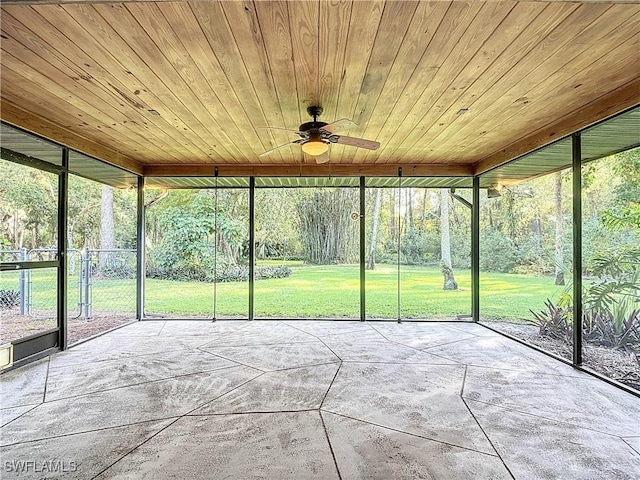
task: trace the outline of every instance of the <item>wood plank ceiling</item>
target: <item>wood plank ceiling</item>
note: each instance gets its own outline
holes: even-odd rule
[[[297,173],[302,165],[320,173],[392,175],[403,165],[407,175],[467,175],[480,172],[632,106],[640,103],[640,6],[637,2],[361,1],[313,1],[79,2],[58,4],[3,1],[1,9],[1,119],[137,173],[157,174],[209,174],[216,164],[223,175]],[[305,108],[315,105],[324,107],[323,122],[347,117],[359,125],[345,133],[381,142],[377,152],[332,144],[329,165],[315,167],[296,144],[260,158],[259,153],[297,138],[287,131],[260,128],[268,126],[291,130],[309,119]]]

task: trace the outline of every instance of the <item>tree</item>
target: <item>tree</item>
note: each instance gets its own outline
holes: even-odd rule
[[[447,189],[441,189],[441,252],[442,268],[444,279],[444,290],[457,290],[458,286],[455,280],[452,267],[449,216],[449,195]]]
[[[326,265],[331,264],[348,263],[357,259],[357,243],[353,241],[356,231],[357,224],[351,220],[350,215],[357,203],[358,190],[343,188],[332,189],[322,188],[309,191],[302,191],[296,198],[296,208],[303,244],[305,259],[306,263]]]
[[[113,200],[113,188],[108,185],[103,185],[101,196],[101,213],[100,236],[100,250],[113,250],[115,247],[115,232]],[[99,264],[101,271],[108,267],[111,261],[111,253],[100,252]]]
[[[376,194],[374,206],[373,217],[372,232],[370,244],[369,255],[367,262],[367,269],[371,270],[375,270],[375,254],[377,243],[378,229],[379,225],[380,209],[382,189],[378,188],[376,191]]]

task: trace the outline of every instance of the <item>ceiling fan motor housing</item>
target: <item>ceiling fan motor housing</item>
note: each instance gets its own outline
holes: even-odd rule
[[[313,122],[308,122],[304,123],[299,126],[299,131],[305,132],[308,131],[318,130],[328,124],[324,122],[312,121]]]

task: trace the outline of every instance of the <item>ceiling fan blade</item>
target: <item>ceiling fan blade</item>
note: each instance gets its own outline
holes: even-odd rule
[[[323,164],[328,162],[329,160],[329,152],[327,149],[327,151],[317,156],[314,156],[315,160],[317,164]]]
[[[347,130],[357,125],[356,123],[348,119],[344,118],[333,122],[321,128],[321,129],[330,133],[335,133],[339,131]]]
[[[259,157],[262,157],[267,155],[279,149],[293,144],[297,144],[302,142],[304,140],[300,139],[299,140],[295,140],[275,147],[260,154]]]
[[[339,136],[336,143],[351,146],[368,149],[371,150],[375,150],[379,148],[380,144],[379,142],[359,138],[344,136]]]

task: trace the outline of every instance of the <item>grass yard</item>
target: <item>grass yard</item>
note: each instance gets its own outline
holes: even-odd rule
[[[305,266],[298,262],[288,262],[294,273],[288,278],[255,281],[255,318],[270,317],[303,318],[359,318],[359,265]],[[401,318],[450,318],[471,313],[471,286],[470,271],[457,271],[455,276],[460,288],[456,291],[442,290],[442,276],[439,269],[402,265],[400,279]],[[529,309],[542,309],[545,298],[555,298],[563,289],[553,284],[553,278],[510,274],[481,273],[481,314],[483,319],[516,320],[531,316]],[[146,310],[150,313],[211,316],[213,307],[213,285],[207,284],[148,279],[146,293]],[[367,318],[398,318],[398,273],[394,265],[378,265],[375,271],[366,271],[366,296]],[[240,283],[218,283],[217,318],[245,316],[248,309],[248,282]]]
[[[272,317],[301,318],[360,318],[359,265],[315,266],[303,265],[299,262],[287,262],[294,272],[287,278],[255,281],[255,318]],[[438,269],[402,265],[400,279],[401,318],[415,318],[448,319],[471,313],[471,296],[470,273],[467,269],[454,272],[460,288],[456,291],[442,290],[442,275]],[[553,285],[553,278],[510,274],[481,273],[481,317],[486,320],[516,320],[531,316],[529,309],[540,310],[546,298],[556,298],[563,288]],[[151,279],[146,280],[146,311],[149,315],[194,316],[211,317],[213,310],[213,284]],[[366,271],[366,296],[367,318],[398,318],[398,275],[395,265],[378,265],[375,271]],[[135,312],[135,279],[121,280],[93,280],[92,308],[94,312]],[[217,284],[217,317],[246,317],[248,310],[248,281]],[[34,311],[55,311],[55,270],[32,270],[32,298]],[[69,283],[69,311],[71,317],[78,312],[78,293],[77,278],[71,277]],[[3,275],[1,289],[17,289],[17,275]]]

